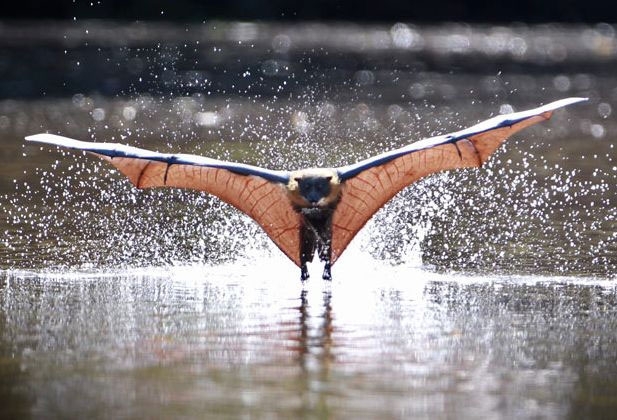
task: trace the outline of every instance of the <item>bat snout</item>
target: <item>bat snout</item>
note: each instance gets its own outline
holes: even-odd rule
[[[309,202],[308,203],[314,206],[318,205],[319,203],[323,198],[323,194],[317,191],[310,191],[310,192],[304,195],[305,199]]]

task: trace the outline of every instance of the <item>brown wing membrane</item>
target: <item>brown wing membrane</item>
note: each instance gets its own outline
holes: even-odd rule
[[[332,263],[336,261],[356,234],[379,209],[403,188],[432,173],[460,168],[480,167],[496,149],[511,135],[529,126],[550,118],[552,111],[548,111],[507,126],[504,126],[478,133],[451,143],[443,143],[429,148],[417,150],[393,159],[377,166],[372,166],[344,182],[342,188],[342,197],[333,216],[332,235]]]
[[[300,221],[299,216],[292,208],[286,196],[283,185],[272,182],[258,176],[237,174],[229,170],[225,169],[183,164],[175,164],[139,158],[115,157],[92,153],[112,164],[138,188],[167,187],[188,188],[207,192],[234,206],[248,215],[259,224],[280,249],[295,263],[299,266],[299,235]]]

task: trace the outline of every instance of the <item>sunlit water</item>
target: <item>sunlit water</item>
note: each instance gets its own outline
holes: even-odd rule
[[[300,24],[295,26],[223,22],[184,26],[77,22],[42,27],[11,24],[0,26],[0,134],[2,142],[0,174],[0,414],[10,417],[201,417],[208,414],[231,417],[434,418],[581,418],[614,412],[617,403],[617,291],[614,282],[617,265],[617,164],[614,160],[617,42],[613,26],[470,27],[458,24],[426,28],[403,24],[377,26]],[[519,134],[482,169],[433,176],[403,191],[368,223],[333,269],[333,282],[319,280],[319,263],[310,267],[314,277],[302,285],[298,271],[246,217],[205,194],[171,190],[139,191],[95,158],[22,143],[23,136],[44,130],[97,141],[119,141],[163,151],[180,151],[280,168],[345,164],[424,137],[459,129],[501,112],[524,109],[567,96],[588,96],[591,101],[556,112],[552,120]]]

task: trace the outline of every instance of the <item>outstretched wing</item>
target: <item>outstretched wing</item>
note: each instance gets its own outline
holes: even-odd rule
[[[555,109],[586,100],[586,98],[567,98],[535,109],[495,117],[463,130],[457,132],[423,140],[404,147],[365,160],[352,165],[337,168],[342,184],[342,196],[333,216],[332,235],[332,262],[336,261],[355,235],[378,210],[404,187],[430,174],[458,168],[480,167],[498,147],[511,135],[527,127],[550,118]]]
[[[281,250],[295,263],[299,266],[299,235],[300,221],[299,216],[293,209],[286,195],[285,186],[289,180],[289,174],[284,171],[275,171],[238,163],[227,162],[200,156],[184,154],[165,154],[119,144],[85,142],[50,134],[38,134],[26,137],[27,140],[56,145],[90,152],[111,163],[138,188],[165,187],[187,188],[207,192],[234,206],[248,215],[258,223]]]

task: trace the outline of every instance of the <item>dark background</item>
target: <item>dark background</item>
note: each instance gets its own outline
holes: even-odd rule
[[[478,0],[459,1],[455,0],[428,0],[420,1],[398,0],[361,1],[355,0],[316,0],[300,2],[285,0],[181,0],[177,1],[163,0],[70,0],[56,1],[23,0],[3,3],[0,19],[78,19],[99,18],[133,20],[162,20],[199,21],[211,19],[282,20],[327,20],[439,22],[445,21],[486,22],[492,23],[520,21],[533,23],[542,22],[613,22],[617,20],[617,5],[613,0],[597,1],[564,0],[556,1],[518,0],[514,1]]]

